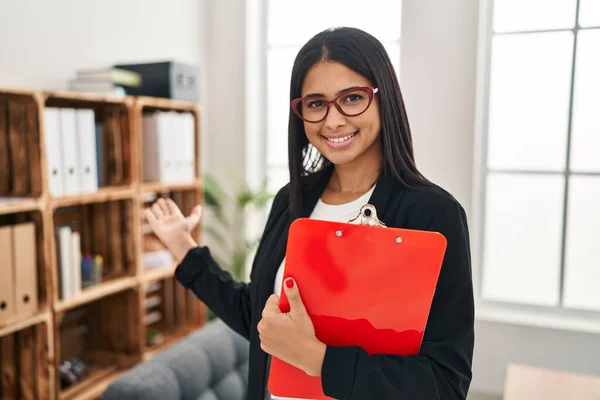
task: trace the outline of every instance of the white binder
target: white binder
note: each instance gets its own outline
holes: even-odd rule
[[[158,165],[159,181],[165,183],[172,183],[177,181],[175,166],[175,159],[176,145],[173,139],[172,125],[171,121],[172,117],[170,112],[158,112],[156,115],[156,126],[158,161],[159,161]]]
[[[186,172],[185,171],[185,160],[186,156],[185,151],[186,142],[184,121],[181,113],[173,112],[169,112],[169,116],[171,144],[171,148],[169,150],[173,163],[173,181],[180,183],[188,181]]]
[[[183,122],[183,136],[185,139],[185,143],[183,151],[184,155],[184,162],[185,180],[189,182],[195,180],[195,159],[196,155],[195,148],[196,144],[195,131],[195,120],[193,114],[188,112],[181,115]]]
[[[82,193],[92,193],[98,191],[97,156],[95,132],[95,117],[94,110],[90,109],[78,109],[76,112],[76,118],[78,145],[78,151],[80,171],[80,185]]]
[[[81,193],[79,155],[77,140],[76,110],[69,108],[60,108],[60,115],[61,136],[62,150],[62,163],[64,174],[64,195],[75,195]]]
[[[60,111],[58,108],[44,108],[44,130],[47,167],[47,174],[48,178],[49,192],[52,197],[58,197],[63,195],[64,191],[64,180],[62,164],[62,153],[61,136],[60,119],[59,115]]]

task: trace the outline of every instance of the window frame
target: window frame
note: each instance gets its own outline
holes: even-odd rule
[[[471,230],[472,244],[473,278],[476,306],[476,320],[532,326],[581,332],[600,333],[600,312],[568,308],[563,305],[564,293],[566,235],[568,211],[569,183],[572,176],[600,176],[600,172],[596,173],[571,172],[570,168],[571,156],[573,107],[574,97],[578,40],[580,31],[596,29],[600,27],[579,27],[579,16],[581,0],[576,0],[575,25],[570,29],[533,30],[493,33],[493,18],[494,0],[483,0],[480,2],[477,52],[474,151]],[[565,170],[561,172],[550,172],[517,170],[491,169],[487,167],[487,157],[492,44],[494,35],[510,35],[526,33],[552,32],[553,31],[572,31],[574,35],[567,135],[567,154]],[[517,174],[542,174],[563,175],[565,179],[563,203],[559,293],[559,306],[543,306],[487,300],[482,297],[484,266],[483,261],[485,229],[487,177],[490,172]]]

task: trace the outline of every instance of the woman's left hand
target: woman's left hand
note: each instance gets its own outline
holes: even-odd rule
[[[291,277],[284,282],[284,289],[290,305],[290,313],[282,313],[279,307],[279,297],[273,294],[268,299],[262,313],[262,318],[257,327],[260,335],[261,347],[265,352],[284,361],[304,371],[310,376],[320,376],[326,349],[326,345],[321,342],[316,338],[313,324],[304,306],[296,283]]]

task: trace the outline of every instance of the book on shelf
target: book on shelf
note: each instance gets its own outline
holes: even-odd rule
[[[140,74],[136,72],[113,67],[107,67],[105,68],[98,68],[80,69],[76,71],[76,77],[68,82],[69,89],[73,91],[89,93],[104,94],[116,96],[126,96],[126,87],[139,87],[142,82],[142,78]]]
[[[82,254],[81,247],[81,234],[68,225],[56,227],[57,245],[57,263],[59,270],[59,279],[60,299],[65,300],[76,297],[80,294],[83,289],[100,283],[102,279],[102,275],[103,257],[99,255]]]

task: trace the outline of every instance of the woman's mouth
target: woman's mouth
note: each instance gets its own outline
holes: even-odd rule
[[[336,138],[331,137],[327,137],[323,135],[322,136],[325,141],[331,148],[338,149],[348,146],[354,139],[359,132],[360,131],[356,131],[350,134],[341,136],[334,137]]]

